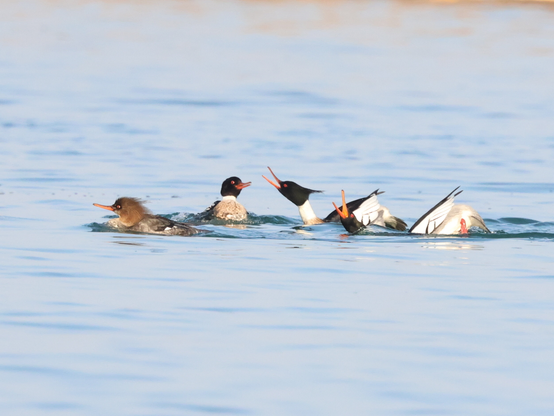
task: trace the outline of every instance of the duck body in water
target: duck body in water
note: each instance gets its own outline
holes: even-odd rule
[[[215,218],[232,221],[243,221],[247,219],[248,213],[244,206],[237,201],[237,198],[243,189],[251,185],[251,182],[242,182],[240,178],[233,176],[223,181],[220,193],[222,197],[222,199],[215,202],[203,212],[199,216],[201,220],[210,220]]]
[[[454,200],[462,191],[456,192],[459,188],[458,186],[448,195],[420,218],[416,222],[409,230],[410,233],[419,234],[438,234],[445,235],[468,234],[471,227],[476,227],[481,229],[487,233],[491,232],[478,212],[469,205],[459,204],[454,204]]]
[[[377,196],[384,192],[375,191],[368,196],[364,198],[358,208],[351,212],[349,211],[346,203],[344,190],[342,190],[342,210],[339,209],[333,201],[333,204],[342,224],[347,231],[353,234],[365,229],[368,225],[377,225],[383,227],[387,227],[383,219],[380,205]]]
[[[317,217],[309,201],[310,194],[319,193],[323,192],[303,187],[292,181],[282,181],[278,179],[269,166],[268,168],[276,181],[275,183],[263,175],[262,176],[284,196],[298,207],[300,215],[305,225],[309,225],[320,224],[330,222],[339,222],[341,217],[335,209],[323,219]],[[406,230],[407,226],[403,220],[392,215],[386,207],[380,206],[379,210],[379,214],[383,221],[385,227],[402,231]],[[354,212],[366,201],[368,197],[364,197],[350,202],[346,204],[348,208],[349,212]]]
[[[122,197],[117,199],[113,205],[109,206],[94,203],[93,205],[113,212],[119,216],[119,218],[111,219],[107,222],[108,226],[124,231],[129,231],[153,234],[191,236],[202,231],[187,224],[174,221],[167,218],[152,214],[143,204],[140,199],[128,197]]]

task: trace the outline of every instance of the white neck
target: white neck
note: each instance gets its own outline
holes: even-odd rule
[[[236,201],[236,197],[231,195],[227,195],[229,196],[223,196],[222,199],[224,201]]]
[[[306,224],[311,224],[315,221],[319,220],[312,208],[310,203],[308,199],[304,204],[298,207],[300,215],[305,225]]]

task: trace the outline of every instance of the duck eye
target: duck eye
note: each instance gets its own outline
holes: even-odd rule
[[[350,214],[350,217],[353,218],[354,218],[354,214]]]
[[[117,205],[116,208],[117,209],[121,209],[121,205]]]
[[[234,185],[235,183],[235,181],[231,181],[231,184]]]
[[[285,188],[289,186],[287,184],[283,184],[283,188],[284,186]]]

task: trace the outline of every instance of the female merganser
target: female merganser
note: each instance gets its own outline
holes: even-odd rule
[[[187,224],[173,221],[164,217],[154,215],[145,207],[139,199],[127,197],[122,197],[117,199],[113,205],[107,206],[94,203],[93,205],[105,209],[112,211],[120,217],[116,219],[110,219],[106,225],[127,231],[132,231],[156,234],[171,235],[180,235],[187,236],[199,233],[201,231]]]
[[[345,199],[345,194],[343,189],[342,192],[342,212],[333,201],[333,204],[340,217],[340,221],[346,230],[351,233],[356,233],[369,225],[377,225],[383,227],[387,227],[382,217],[382,211],[380,211],[380,205],[376,196],[384,192],[375,191],[365,198],[359,207],[352,212],[349,212]]]
[[[200,215],[201,219],[208,220],[214,217],[225,220],[240,221],[246,220],[247,216],[247,211],[237,200],[238,195],[241,193],[241,190],[251,185],[251,182],[243,183],[240,178],[233,176],[222,182],[221,192],[222,200],[216,201],[202,213]]]
[[[311,225],[329,222],[339,222],[340,217],[334,209],[328,216],[323,219],[318,218],[315,214],[309,201],[310,194],[315,193],[321,193],[322,191],[308,189],[303,187],[292,181],[280,181],[273,172],[269,166],[268,168],[277,182],[276,184],[263,175],[262,176],[284,196],[297,206],[300,214],[305,225]],[[391,215],[389,210],[386,207],[380,206],[380,213],[386,226],[397,230],[404,231],[407,226],[404,221]],[[347,205],[349,211],[354,212],[368,197],[350,201]]]
[[[424,215],[410,228],[409,232],[419,234],[441,234],[445,235],[466,234],[471,227],[478,227],[488,233],[492,232],[486,226],[481,216],[471,207],[467,205],[458,204],[454,204],[455,197],[464,191],[455,192],[460,188],[457,187],[448,195]]]

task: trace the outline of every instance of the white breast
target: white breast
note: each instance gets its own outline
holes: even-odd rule
[[[310,225],[324,223],[321,219],[317,217],[311,206],[310,202],[307,200],[304,204],[298,207],[300,215],[305,225]]]

